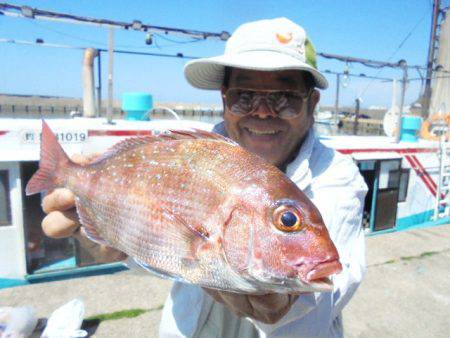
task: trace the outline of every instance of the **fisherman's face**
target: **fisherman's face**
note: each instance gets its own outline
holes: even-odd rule
[[[226,129],[230,137],[248,150],[260,156],[270,163],[282,168],[290,161],[313,124],[313,110],[320,97],[319,91],[314,90],[310,92],[301,72],[289,70],[271,72],[247,70],[232,68],[227,87],[222,87],[222,94],[224,102],[224,117]],[[259,100],[254,100],[255,104],[247,114],[237,114],[229,105],[237,99],[229,101],[232,94],[237,88],[258,91],[265,93],[272,91],[292,91],[304,94],[310,93],[293,116],[283,116],[270,108],[269,100],[263,98]]]

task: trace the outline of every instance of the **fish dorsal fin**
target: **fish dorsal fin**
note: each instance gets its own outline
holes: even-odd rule
[[[191,139],[206,139],[220,141],[233,145],[238,145],[236,142],[217,133],[196,129],[190,130],[166,130],[156,135],[140,136],[128,138],[119,142],[110,148],[92,163],[96,163],[125,151],[127,151],[146,144],[152,143],[174,141]]]
[[[170,130],[166,136],[172,137],[172,139],[206,139],[222,141],[234,145],[238,145],[236,142],[222,135],[213,132],[197,129],[193,129],[191,130]]]

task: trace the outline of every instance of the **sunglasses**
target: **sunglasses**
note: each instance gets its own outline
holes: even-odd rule
[[[232,114],[243,116],[248,114],[256,110],[264,99],[270,110],[281,118],[287,119],[299,116],[302,112],[305,103],[312,91],[312,87],[308,92],[292,91],[260,91],[237,88],[230,88],[225,92],[224,97],[225,102],[228,109]]]

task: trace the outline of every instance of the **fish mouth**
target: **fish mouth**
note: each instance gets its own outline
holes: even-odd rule
[[[299,278],[315,290],[320,291],[333,291],[333,283],[329,277],[342,271],[342,266],[338,259],[332,259],[324,261],[317,263],[310,263],[302,262],[295,265]]]
[[[306,280],[310,283],[321,280],[322,279],[334,274],[338,273],[342,271],[342,266],[339,260],[332,260],[328,261],[322,262],[316,265],[308,272],[306,276]]]
[[[315,290],[319,292],[329,292],[333,291],[334,285],[330,278],[326,277],[321,277],[323,278],[316,279],[312,281],[308,284],[310,286]]]

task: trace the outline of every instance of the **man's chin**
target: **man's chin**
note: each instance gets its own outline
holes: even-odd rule
[[[267,162],[273,165],[277,166],[280,164],[280,160],[273,151],[269,152],[268,152],[264,150],[252,149],[254,150],[249,150],[253,153],[259,156],[265,160]]]
[[[274,140],[268,138],[264,140],[255,140],[250,138],[246,138],[242,144],[247,150],[261,157],[268,162],[275,165],[278,163],[278,155],[280,152],[278,140]]]

